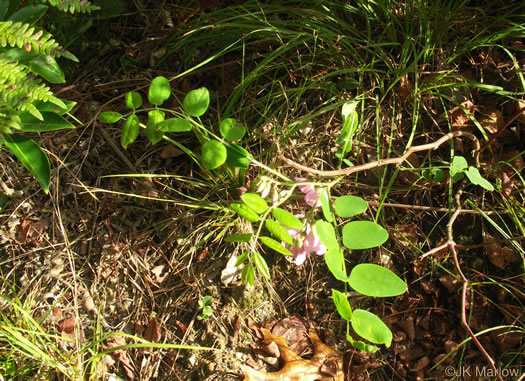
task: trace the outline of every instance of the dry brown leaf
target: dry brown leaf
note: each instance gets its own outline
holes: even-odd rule
[[[145,331],[144,334],[144,339],[148,340],[148,341],[156,343],[160,341],[161,337],[161,327],[158,322],[156,318],[154,318],[154,317],[150,319],[148,326]]]
[[[87,290],[84,294],[83,302],[82,303],[84,308],[87,312],[91,312],[96,313],[97,310],[96,307],[95,303],[92,297],[88,291]]]
[[[394,233],[393,233],[397,243],[404,247],[409,247],[413,245],[417,245],[418,241],[418,224],[409,224],[399,225]]]
[[[295,316],[291,316],[291,317],[283,319],[276,324],[272,329],[272,334],[275,336],[282,336],[288,344],[289,348],[296,353],[300,355],[304,354],[305,351],[309,349],[309,342],[307,334],[307,328],[303,320]]]
[[[453,129],[460,129],[468,127],[471,123],[469,116],[463,111],[463,108],[467,110],[471,114],[473,114],[475,110],[474,104],[469,100],[466,100],[461,103],[462,108],[458,106],[453,108],[447,112],[451,125]],[[446,120],[446,117],[441,117],[437,119],[439,123],[440,122]]]
[[[512,348],[516,347],[522,343],[525,339],[525,335],[521,332],[513,331],[508,328],[500,328],[491,332],[490,335],[492,339],[495,343],[501,353],[505,352]]]
[[[175,158],[184,154],[185,153],[173,145],[171,144],[170,144],[163,148],[163,149],[160,154],[160,157],[163,159]]]
[[[284,361],[284,365],[280,371],[267,373],[258,371],[248,366],[243,367],[245,381],[270,381],[274,380],[289,381],[319,381],[323,380],[342,381],[344,380],[342,361],[342,356],[337,352],[325,344],[321,342],[314,330],[310,328],[309,335],[310,339],[314,347],[314,355],[311,360],[304,359],[290,349],[282,336],[275,336],[267,329],[261,327],[261,331],[264,337],[264,344],[268,345],[272,342],[276,343],[279,349],[281,356]]]
[[[122,365],[128,378],[131,380],[135,379],[134,371],[133,370],[133,366],[129,357],[126,350],[121,349],[111,352],[111,356],[112,356],[114,360],[119,361]],[[118,347],[126,345],[126,341],[124,337],[118,335],[114,335],[107,339],[107,344],[104,350],[107,350]],[[109,363],[109,361],[106,362]]]
[[[439,280],[441,283],[447,290],[450,294],[455,295],[460,286],[460,283],[458,279],[454,278],[451,275],[447,274],[440,277]]]
[[[76,321],[75,317],[71,317],[63,320],[58,323],[58,326],[62,337],[73,340],[76,338],[76,333],[75,329]],[[83,337],[83,334],[81,330],[78,332],[78,336],[81,341]]]
[[[165,265],[159,265],[154,267],[151,271],[153,275],[153,279],[155,283],[160,284],[165,281],[165,280],[169,274],[169,272],[164,273]]]
[[[484,112],[483,112],[482,116],[478,118],[478,121],[483,128],[490,134],[496,134],[499,130],[503,126],[504,122],[503,114],[498,110],[494,109]]]
[[[516,259],[516,255],[515,251],[511,248],[506,246],[502,246],[500,242],[496,237],[489,234],[484,235],[486,245],[485,252],[490,262],[495,266],[499,268],[504,269],[507,263],[513,263]]]

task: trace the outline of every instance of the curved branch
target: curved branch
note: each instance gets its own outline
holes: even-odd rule
[[[343,176],[391,164],[398,165],[402,163],[411,155],[416,152],[435,150],[446,142],[456,137],[466,137],[472,140],[475,146],[473,151],[478,152],[480,148],[480,143],[475,135],[466,131],[454,131],[449,133],[432,143],[412,147],[408,148],[402,156],[394,158],[382,159],[357,166],[336,170],[318,170],[305,166],[287,158],[283,154],[277,141],[277,148],[280,158],[289,165],[299,170],[320,176],[328,177],[331,176]],[[476,155],[476,157],[476,163],[478,160]]]

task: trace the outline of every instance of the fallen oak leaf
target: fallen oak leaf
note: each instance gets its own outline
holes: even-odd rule
[[[343,381],[344,377],[342,363],[342,356],[337,352],[322,342],[313,329],[310,329],[309,334],[310,339],[314,347],[314,355],[311,360],[304,359],[290,349],[282,336],[274,336],[268,329],[262,328],[260,330],[264,337],[263,341],[266,346],[275,341],[279,349],[280,354],[284,362],[283,368],[276,372],[260,372],[248,366],[243,366],[243,372],[245,377],[244,381],[270,381],[274,380],[289,381],[320,381],[324,380],[339,381]]]

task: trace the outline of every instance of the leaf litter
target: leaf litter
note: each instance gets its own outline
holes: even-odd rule
[[[274,380],[293,381],[310,381],[325,380],[344,381],[342,355],[322,342],[313,328],[307,331],[304,323],[296,317],[284,319],[274,326],[272,332],[266,328],[255,328],[262,337],[262,345],[258,352],[264,352],[267,356],[258,356],[267,363],[274,366],[279,364],[279,358],[284,363],[278,371],[270,372],[255,369],[247,365],[243,367],[244,381],[270,381]],[[308,347],[308,338],[313,345],[313,355],[309,360],[298,355]]]

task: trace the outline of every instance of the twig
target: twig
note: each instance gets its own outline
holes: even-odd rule
[[[298,163],[287,158],[283,155],[278,142],[276,143],[279,155],[282,160],[289,165],[299,170],[324,177],[335,176],[344,176],[383,166],[392,164],[399,165],[405,161],[408,157],[414,153],[422,151],[436,150],[439,147],[446,142],[456,137],[466,137],[472,140],[475,146],[474,151],[479,153],[480,144],[476,136],[470,132],[464,131],[454,131],[449,133],[432,143],[412,147],[408,148],[402,156],[394,158],[382,159],[357,166],[336,170],[330,170],[324,171],[311,168]],[[476,164],[478,164],[478,157],[476,153]]]
[[[9,188],[5,182],[1,179],[0,180],[0,186],[5,196],[10,197],[18,197],[23,195],[23,192],[21,191],[16,191],[13,189]]]
[[[479,341],[468,324],[466,314],[466,304],[467,292],[470,287],[468,280],[462,271],[460,266],[456,249],[456,244],[453,238],[453,225],[458,216],[461,214],[461,199],[462,191],[461,189],[456,193],[455,200],[457,206],[447,225],[447,242],[429,251],[422,256],[422,258],[437,252],[448,247],[451,252],[456,270],[461,280],[462,284],[461,315],[461,322],[463,326],[467,331],[469,335],[489,364],[493,371],[499,381],[504,381],[495,364],[495,362]]]
[[[440,212],[447,213],[451,211],[449,208],[418,205],[391,203],[386,202],[382,203],[378,201],[372,201],[366,200],[369,205],[377,206],[381,205],[384,207],[398,208],[415,210],[426,211]],[[483,211],[468,209],[462,209],[460,214],[470,214],[479,215],[483,214],[490,215],[498,215],[511,213],[507,210]]]

